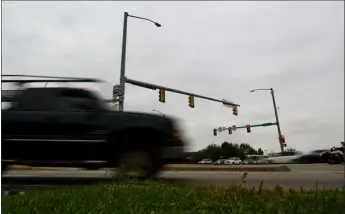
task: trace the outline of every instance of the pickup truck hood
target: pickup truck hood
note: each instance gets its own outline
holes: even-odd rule
[[[123,129],[136,127],[145,128],[145,127],[149,128],[153,128],[159,130],[163,130],[168,135],[170,135],[174,128],[174,120],[169,117],[164,117],[159,115],[146,113],[132,112],[108,112],[107,114],[108,120],[110,127],[111,127],[115,129]],[[135,124],[135,126],[132,125]]]

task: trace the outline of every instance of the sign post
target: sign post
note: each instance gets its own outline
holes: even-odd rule
[[[123,100],[124,96],[124,84],[116,84],[118,85],[114,85],[113,88],[113,99],[116,100],[120,101]]]

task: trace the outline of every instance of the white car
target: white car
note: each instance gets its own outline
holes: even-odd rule
[[[214,162],[210,159],[202,159],[202,160],[197,163],[199,164],[211,164]]]
[[[230,158],[224,161],[224,164],[229,165],[238,165],[242,164],[242,162],[240,158],[236,157],[231,157],[233,158]]]

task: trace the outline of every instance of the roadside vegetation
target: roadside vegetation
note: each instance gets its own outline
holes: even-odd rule
[[[248,155],[264,155],[265,150],[266,154],[265,155],[269,155],[270,156],[276,154],[272,151],[268,151],[261,148],[256,149],[254,148],[250,145],[246,143],[237,144],[235,143],[223,142],[221,145],[213,144],[208,145],[207,147],[196,152],[190,153],[190,155],[193,160],[189,163],[196,163],[201,160],[204,159],[211,159],[214,161],[218,160],[219,158],[223,158],[238,157],[242,160],[244,160],[247,154]],[[285,151],[295,151],[295,149],[293,148],[286,148]]]
[[[28,192],[24,195],[18,195],[6,196],[2,198],[2,213],[11,214],[69,214],[114,214],[118,213],[129,214],[185,214],[190,213],[201,214],[258,214],[262,213],[273,214],[283,213],[294,214],[322,214],[326,213],[339,214],[345,214],[344,197],[344,192],[341,190],[328,190],[317,188],[310,190],[299,189],[297,190],[285,190],[278,186],[272,190],[265,189],[262,182],[259,188],[246,188],[245,179],[248,173],[244,173],[241,179],[241,183],[237,185],[225,187],[213,187],[179,186],[162,181],[143,181],[123,179],[121,183],[111,184],[101,184],[85,187],[79,187],[45,191],[36,191]]]

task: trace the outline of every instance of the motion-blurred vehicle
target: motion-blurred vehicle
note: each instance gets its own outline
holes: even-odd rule
[[[220,159],[212,163],[215,165],[222,165],[226,163],[224,162],[228,159]]]
[[[238,157],[233,157],[231,158],[230,158],[224,161],[224,164],[229,165],[240,165],[242,162],[240,158]]]
[[[328,164],[339,164],[345,161],[344,152],[344,147],[332,147],[331,149],[320,154],[321,158],[327,161]]]
[[[253,164],[257,164],[258,162],[252,159],[246,159],[242,161],[242,164],[246,165]],[[259,159],[258,161],[260,161]]]
[[[115,112],[109,106],[92,91],[79,88],[61,87],[46,87],[32,88],[28,87],[17,90],[11,98],[5,97],[12,105],[7,109],[2,111],[2,133],[1,146],[2,151],[1,162],[3,173],[9,165],[25,165],[37,167],[65,167],[93,169],[106,168],[117,168],[121,167],[125,175],[135,174],[137,177],[146,178],[156,175],[166,163],[178,163],[183,161],[185,149],[185,143],[182,139],[181,132],[175,119],[153,114],[130,112]],[[43,82],[103,82],[93,79],[50,77],[44,77],[49,79],[39,79],[2,80],[2,82],[13,82],[19,84]]]
[[[269,157],[265,159],[266,162],[270,164],[289,164],[294,163],[295,159],[297,159],[301,157],[302,156],[302,152],[296,151],[290,151],[288,152],[278,153],[274,156]]]
[[[255,161],[253,162],[257,163],[262,162],[263,158],[264,159],[268,157],[265,155],[252,154],[248,154],[247,156],[246,154],[245,160],[253,160],[249,162]]]
[[[213,163],[212,159],[203,159],[199,161],[198,164],[212,164]]]
[[[265,159],[261,159],[256,162],[258,164],[269,164],[269,160],[266,159],[268,158],[263,158]]]
[[[328,161],[322,158],[321,159],[321,154],[328,150],[314,150],[310,152],[302,155],[293,160],[294,163],[297,164],[305,164],[320,163],[324,163]]]

